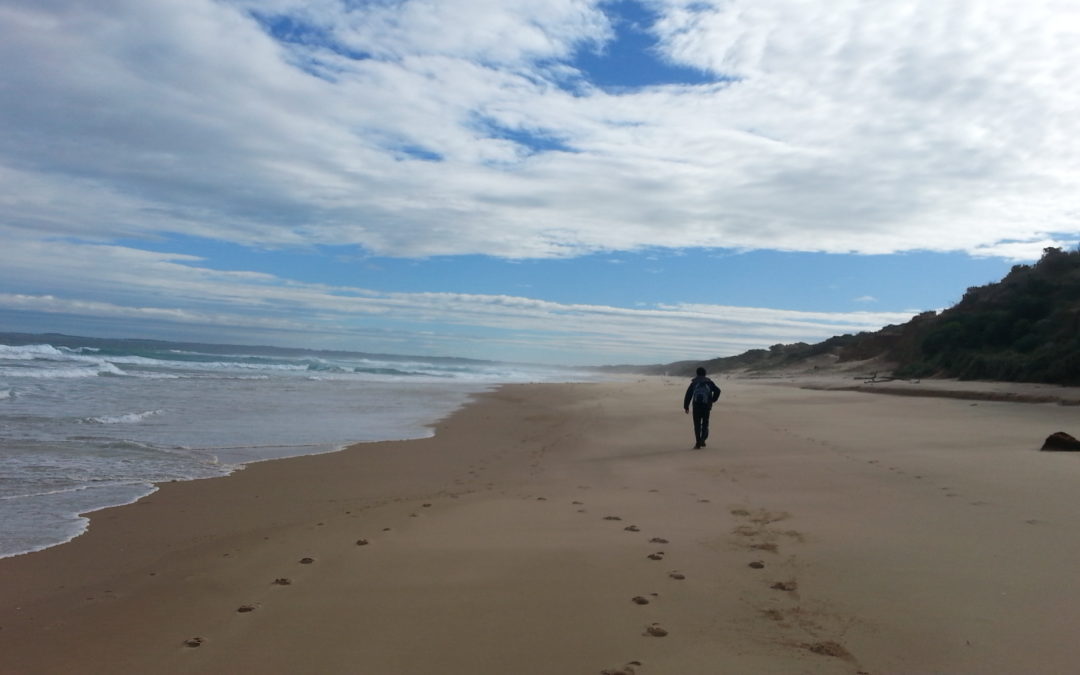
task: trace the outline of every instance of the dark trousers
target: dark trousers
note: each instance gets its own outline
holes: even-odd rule
[[[692,408],[692,414],[696,443],[700,445],[705,442],[709,434],[709,422],[711,410],[711,406],[706,406],[695,404]]]

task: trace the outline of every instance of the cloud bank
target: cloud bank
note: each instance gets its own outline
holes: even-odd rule
[[[575,54],[602,51],[621,30],[610,5],[583,0],[499,1],[460,0],[347,3],[340,0],[102,0],[98,2],[6,0],[0,7],[1,118],[8,132],[0,139],[4,227],[99,240],[177,232],[258,246],[349,245],[389,257],[476,253],[519,258],[569,256],[593,251],[692,246],[874,253],[920,249],[994,254],[1001,246],[1066,239],[1076,234],[1080,90],[1080,7],[1051,1],[978,3],[934,0],[881,4],[797,0],[647,1],[657,60],[700,70],[711,82],[600,89],[575,65]]]

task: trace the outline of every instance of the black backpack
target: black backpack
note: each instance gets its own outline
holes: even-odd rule
[[[704,379],[696,383],[693,393],[692,398],[695,405],[706,406],[711,405],[713,401],[712,389],[709,385],[709,381]]]

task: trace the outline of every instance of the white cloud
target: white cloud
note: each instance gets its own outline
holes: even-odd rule
[[[985,3],[931,0],[886,4],[797,0],[649,0],[668,59],[739,79],[731,83],[603,92],[578,79],[573,93],[558,85],[575,50],[595,48],[614,33],[598,2],[585,0],[346,3],[336,0],[304,1],[119,0],[34,2],[9,0],[0,8],[1,124],[0,171],[19,180],[0,183],[1,227],[95,238],[178,232],[260,246],[350,244],[397,256],[474,253],[511,257],[569,256],[596,250],[699,246],[878,253],[917,249],[966,251],[983,255],[1033,242],[1065,238],[1078,231],[1075,186],[1080,178],[1080,39],[1080,6],[1045,0]],[[308,26],[310,34],[287,45],[270,37],[248,11]],[[572,152],[533,152],[494,128],[555,138]]]
[[[1065,241],[1045,239],[1036,241],[1022,242],[1014,242],[1006,241],[976,248],[971,254],[977,257],[985,257],[1002,258],[1019,262],[1026,262],[1040,258],[1046,248],[1060,248],[1067,249],[1076,247],[1079,242],[1075,240]]]
[[[632,308],[555,302],[516,296],[452,293],[390,293],[361,288],[313,284],[262,274],[207,269],[193,256],[154,253],[118,246],[14,239],[0,251],[0,288],[13,290],[0,293],[0,310],[126,320],[128,326],[183,325],[213,328],[218,335],[278,335],[294,342],[301,336],[307,346],[415,351],[434,340],[452,354],[517,359],[525,341],[534,357],[582,363],[663,361],[731,354],[776,343],[823,339],[839,333],[871,330],[910,318],[910,313],[825,313],[756,308],[685,304]],[[63,259],[48,278],[35,283],[34,292],[19,289],[32,270],[53,264]]]

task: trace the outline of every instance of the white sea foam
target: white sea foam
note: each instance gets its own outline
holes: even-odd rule
[[[63,357],[65,354],[55,347],[47,344],[43,344],[16,346],[4,345],[0,344],[0,359],[5,359],[28,360],[44,357]]]
[[[156,415],[160,415],[163,411],[159,409],[139,412],[128,413],[117,415],[109,415],[86,418],[84,421],[89,423],[104,424],[134,424]]]
[[[109,363],[102,363],[94,366],[84,367],[58,367],[42,369],[33,369],[22,367],[0,367],[0,376],[11,378],[57,379],[66,379],[96,377],[103,375],[111,375],[122,376],[126,374],[123,370]]]

